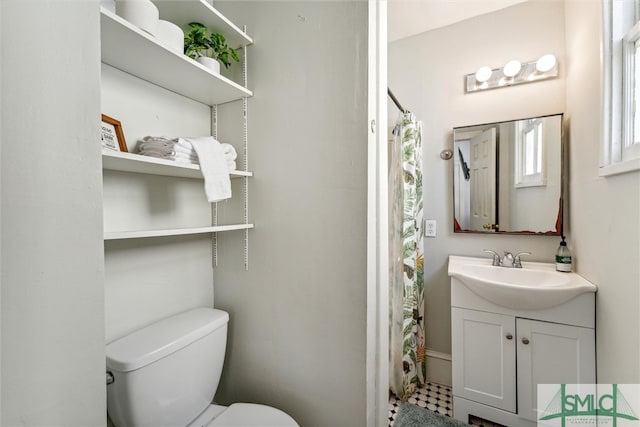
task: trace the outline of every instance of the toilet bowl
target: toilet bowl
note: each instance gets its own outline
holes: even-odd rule
[[[164,319],[138,330],[107,345],[106,350],[108,372],[113,376],[113,382],[107,386],[107,407],[109,416],[116,427],[158,426],[201,427],[261,426],[266,427],[298,427],[297,423],[285,412],[268,406],[248,403],[236,403],[227,407],[211,404],[219,382],[226,348],[227,325],[229,317],[226,312],[210,308],[198,308]]]

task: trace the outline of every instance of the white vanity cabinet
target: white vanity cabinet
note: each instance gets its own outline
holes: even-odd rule
[[[556,384],[595,383],[594,357],[595,353],[594,329],[540,321],[499,314],[452,307],[452,320],[453,387],[455,396],[510,412],[536,423],[536,397],[538,384]],[[456,418],[466,421],[467,411],[461,419],[456,412]],[[454,412],[458,409],[454,404]]]
[[[479,311],[452,307],[452,340],[453,386],[455,395],[480,403],[512,412],[516,412],[516,378],[515,323],[515,317]]]
[[[595,329],[520,318],[516,318],[516,341],[518,415],[536,423],[538,415],[536,403],[537,389],[537,384],[590,384],[596,382],[595,373]]]
[[[469,414],[510,427],[533,427],[537,425],[537,388],[539,384],[595,384],[595,318],[594,293],[585,293],[557,306],[533,310],[516,310],[501,306],[487,300],[472,291],[461,280],[451,276],[453,410],[455,419],[469,423]]]

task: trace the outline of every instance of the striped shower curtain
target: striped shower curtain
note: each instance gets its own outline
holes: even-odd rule
[[[395,136],[390,153],[389,190],[390,314],[390,390],[401,399],[406,399],[425,381],[426,371],[425,361],[424,306],[422,222],[422,170],[421,122],[417,121],[413,113],[406,112],[402,114],[398,121],[394,132]]]

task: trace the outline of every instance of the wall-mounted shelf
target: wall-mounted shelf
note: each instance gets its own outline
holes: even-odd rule
[[[156,38],[136,27],[108,10],[101,8],[101,42],[102,62],[154,84],[207,105],[216,105],[252,96],[251,91],[221,75],[212,73],[205,67],[182,54],[166,48],[158,42]],[[177,3],[185,7],[191,3],[200,4],[192,1],[164,2],[158,3]],[[205,2],[198,7],[208,6]],[[214,13],[219,14],[214,8]],[[210,11],[206,16],[211,16]]]
[[[214,74],[210,70],[179,52],[170,49],[149,34],[105,8],[100,8],[101,44],[101,59],[103,63],[149,83],[211,107],[211,135],[217,137],[217,105],[241,100],[243,108],[243,157],[239,162],[247,168],[248,162],[247,112],[248,98],[254,94],[247,87],[247,46],[254,42],[247,34],[204,0],[153,0],[160,11],[160,18],[187,29],[190,22],[199,22],[207,26],[209,30],[224,35],[229,46],[240,49],[242,57],[242,85],[219,74]],[[255,226],[249,223],[248,212],[248,178],[254,176],[250,171],[230,171],[230,178],[241,178],[244,199],[242,224],[218,225],[216,204],[211,205],[211,226],[183,228],[127,231],[105,231],[104,240],[132,239],[212,233],[213,251],[213,266],[217,265],[217,233],[238,230],[244,231],[244,265],[248,269],[248,233]],[[203,180],[199,165],[181,163],[168,160],[102,149],[103,170]],[[104,185],[113,185],[111,181]],[[128,228],[126,224],[119,228]]]
[[[198,179],[203,179],[199,165],[184,163],[180,163],[173,161],[130,153],[119,152],[104,148],[102,149],[103,169],[127,172],[146,174],[167,176]],[[253,176],[252,172],[234,171],[229,174],[232,179]]]
[[[248,35],[209,4],[203,0],[154,0],[155,5],[159,8],[160,19],[170,21],[184,29],[188,28],[188,23],[193,22],[199,22],[206,26],[210,31],[222,34],[225,38],[228,45],[234,48],[238,48],[247,45],[252,44],[253,40]]]
[[[110,232],[104,232],[104,240],[132,239],[141,238],[147,238],[173,236],[199,234],[213,233],[240,230],[246,230],[251,229],[255,226],[252,224],[239,224],[235,225],[211,226],[203,227],[183,228],[175,229],[153,230],[132,231]]]

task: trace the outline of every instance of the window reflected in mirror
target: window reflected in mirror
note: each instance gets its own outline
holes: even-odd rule
[[[454,128],[454,232],[560,235],[562,231],[562,185],[563,167],[562,144],[562,114]]]

